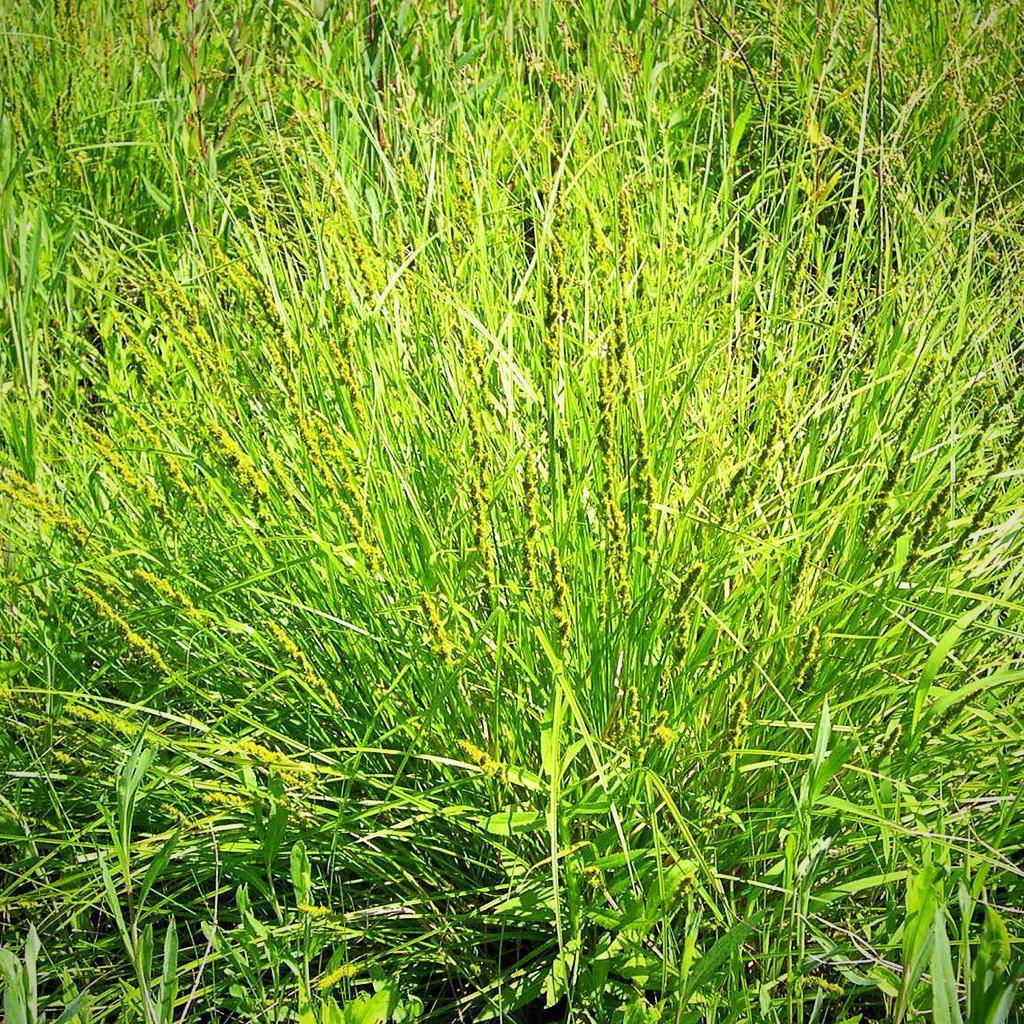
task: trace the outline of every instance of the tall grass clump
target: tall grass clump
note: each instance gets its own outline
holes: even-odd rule
[[[897,1022],[1001,1024],[1015,1019],[1024,916],[1024,484],[1024,64],[1019,1],[909,4],[435,0],[418,3],[0,0],[0,980],[7,1023],[224,1020],[288,1022]]]

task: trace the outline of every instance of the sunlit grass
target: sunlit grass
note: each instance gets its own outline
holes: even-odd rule
[[[901,4],[879,25],[867,5],[457,4],[336,6],[0,3],[0,463],[0,708],[0,958],[10,1024],[76,1020],[465,1021],[1008,1021],[1024,902],[1024,709],[1021,702],[1022,218],[1021,5]]]

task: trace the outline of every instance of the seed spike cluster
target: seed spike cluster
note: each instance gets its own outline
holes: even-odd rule
[[[68,515],[36,485],[32,483],[16,472],[4,471],[0,478],[0,492],[6,495],[17,505],[33,512],[50,525],[64,532],[81,545],[87,544],[90,536],[89,531],[84,524]]]
[[[298,669],[301,676],[310,689],[320,694],[335,711],[340,707],[338,700],[330,684],[317,673],[309,659],[280,624],[272,620],[267,622],[267,628],[285,655]]]
[[[535,592],[538,586],[540,573],[540,526],[538,506],[538,494],[536,465],[532,454],[528,453],[524,463],[523,476],[525,531],[523,545],[523,571],[525,584],[528,591]]]
[[[483,577],[483,599],[487,609],[493,609],[497,603],[498,591],[497,562],[489,518],[490,499],[486,479],[487,453],[484,444],[482,428],[479,416],[475,409],[470,408],[469,419],[471,446],[471,464],[468,476],[469,484],[469,498],[473,524],[474,543],[481,566]]]
[[[508,770],[507,766],[491,757],[485,750],[468,740],[461,740],[459,746],[469,759],[480,768],[485,776],[505,779]]]
[[[906,449],[900,447],[894,455],[881,485],[865,517],[863,529],[866,535],[873,534],[892,492],[896,482],[902,470],[906,455]]]
[[[651,734],[656,745],[666,749],[672,746],[678,738],[678,730],[668,724],[668,713],[664,710],[660,710],[657,716]]]
[[[257,467],[254,461],[225,428],[213,421],[209,426],[210,432],[216,441],[224,458],[232,465],[236,472],[241,485],[248,491],[258,517],[262,521],[267,521],[269,516],[267,507],[271,494],[270,486],[265,476]]]
[[[334,369],[345,391],[357,424],[365,432],[370,425],[363,397],[363,386],[357,374],[355,359],[355,339],[357,328],[354,321],[350,316],[342,319],[338,344],[331,343]]]
[[[113,624],[119,631],[131,649],[137,653],[154,668],[163,673],[169,672],[170,670],[163,656],[157,647],[149,640],[137,633],[126,619],[116,611],[110,603],[92,588],[84,585],[80,587],[81,593],[102,618]]]
[[[94,443],[104,460],[125,487],[140,492],[146,504],[153,513],[169,523],[170,516],[162,498],[148,477],[142,475],[118,452],[114,449],[106,435],[87,424],[84,429]]]
[[[185,592],[174,586],[164,578],[145,569],[138,569],[135,574],[141,580],[182,608],[188,618],[201,624],[206,617]]]
[[[565,251],[557,233],[553,233],[549,241],[550,263],[546,281],[544,324],[544,342],[549,371],[558,365],[561,327],[567,315],[567,296],[568,278]]]
[[[431,635],[431,644],[435,652],[441,657],[448,668],[455,667],[455,650],[451,642],[437,606],[433,598],[424,592],[421,596],[421,602]]]
[[[626,523],[617,495],[616,446],[615,438],[616,400],[615,384],[618,377],[615,360],[609,351],[601,361],[599,369],[599,444],[602,460],[602,473],[604,481],[603,496],[609,570],[614,586],[616,597],[622,606],[628,608],[630,597],[629,562]]]
[[[727,746],[734,760],[743,746],[744,740],[749,722],[749,701],[746,692],[741,692],[735,699],[732,706],[728,729]]]
[[[549,562],[552,603],[552,613],[556,626],[560,642],[564,649],[568,644],[571,633],[571,621],[569,615],[569,592],[562,566],[561,558],[557,545],[552,545]]]
[[[951,481],[947,481],[935,494],[927,506],[923,515],[912,536],[910,546],[910,558],[917,561],[924,553],[924,547],[934,532],[937,523],[948,504],[953,485]]]
[[[646,429],[640,421],[636,430],[636,450],[637,472],[639,480],[639,501],[644,513],[645,531],[647,538],[647,559],[650,564],[654,561],[658,525],[657,492]]]
[[[792,576],[792,586],[787,604],[787,613],[791,614],[798,605],[803,597],[806,586],[808,573],[810,566],[810,554],[809,545],[805,543],[801,548]]]
[[[670,614],[673,645],[676,661],[682,661],[686,655],[691,629],[692,617],[689,605],[697,581],[704,571],[703,563],[697,562],[680,578],[675,594]]]
[[[817,625],[812,625],[808,630],[804,638],[797,666],[794,675],[794,689],[801,691],[808,689],[813,684],[817,663],[818,652],[820,644],[820,631]]]

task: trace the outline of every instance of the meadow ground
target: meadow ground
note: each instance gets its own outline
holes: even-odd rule
[[[0,973],[7,1023],[201,1020],[381,1024],[388,1021],[777,1022],[927,1021],[994,1024],[1010,1020],[1024,927],[1024,667],[1022,660],[1024,113],[1021,3],[722,0],[354,1],[0,0]]]

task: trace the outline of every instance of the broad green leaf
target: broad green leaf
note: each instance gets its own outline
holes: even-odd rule
[[[174,1024],[174,1003],[177,996],[179,983],[178,960],[178,939],[175,919],[171,918],[166,928],[162,964],[162,975],[158,991],[158,1010],[161,1024]]]
[[[290,855],[290,865],[291,879],[296,905],[309,905],[311,898],[311,872],[309,859],[304,842],[299,841],[292,847]]]
[[[140,908],[145,906],[145,902],[152,887],[169,862],[178,840],[180,828],[174,830],[153,859],[148,867],[140,888],[137,902]]]
[[[389,985],[376,992],[372,996],[362,995],[344,1004],[342,1009],[344,1024],[386,1024],[397,1001],[397,995],[395,989]]]
[[[534,811],[520,811],[509,809],[510,810],[494,813],[483,820],[483,827],[488,833],[499,836],[510,836],[514,834],[530,832],[545,828],[547,817],[544,812]]]
[[[983,602],[979,602],[976,606],[962,615],[942,634],[927,661],[922,672],[915,694],[912,725],[912,730],[916,732],[917,726],[922,714],[929,690],[939,670],[964,632],[973,621],[989,607]]]
[[[937,887],[937,867],[929,863],[919,870],[908,886],[906,900],[906,914],[903,926],[903,979],[895,1007],[894,1018],[898,1023],[905,1015],[911,998],[931,956],[935,936],[934,919],[940,903]]]
[[[931,963],[932,987],[932,1011],[934,1024],[963,1024],[959,1006],[959,996],[949,940],[946,932],[945,915],[940,907],[934,915],[933,936]]]

